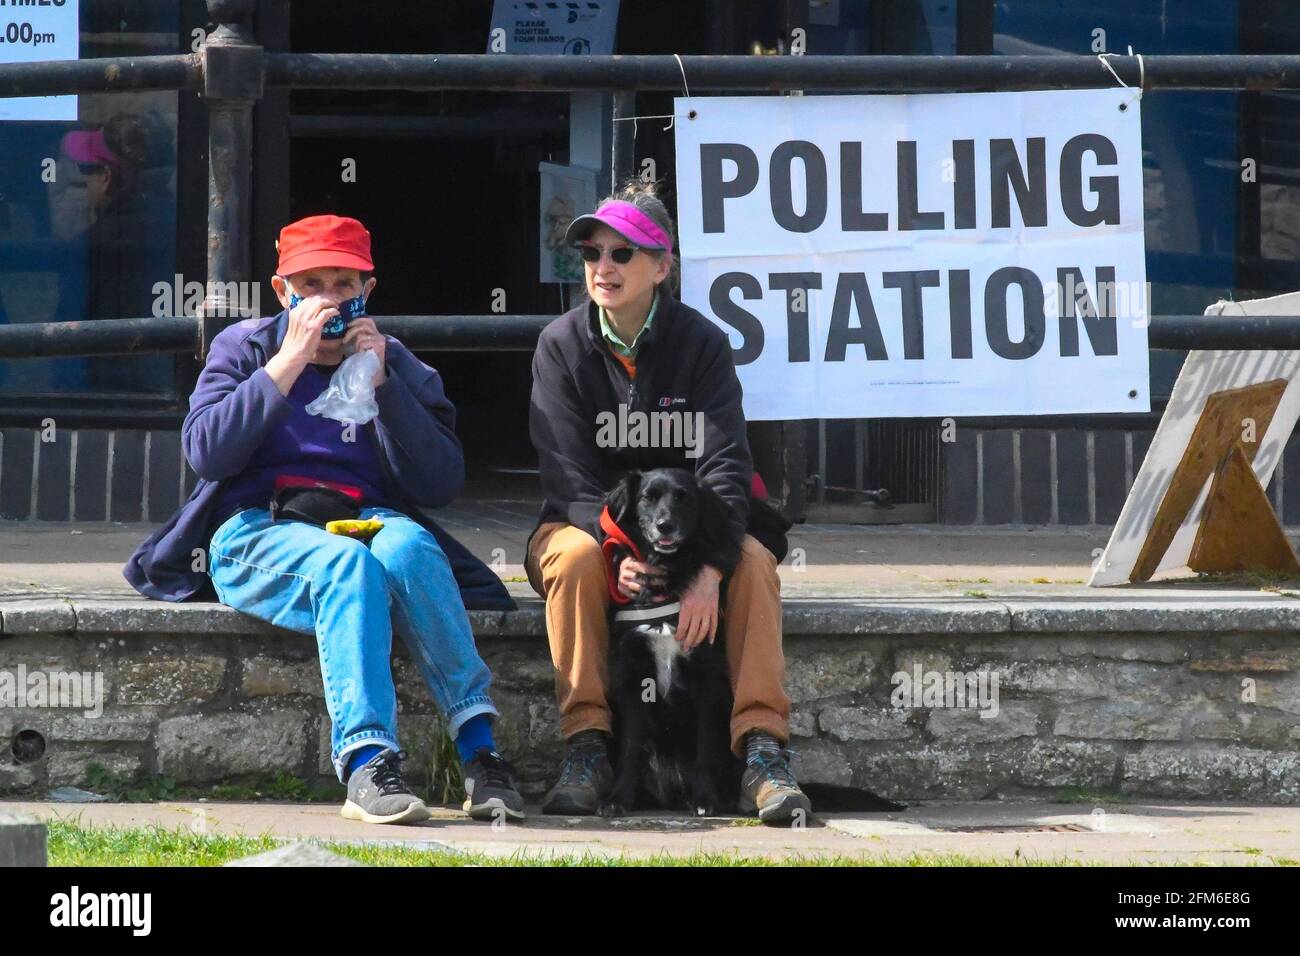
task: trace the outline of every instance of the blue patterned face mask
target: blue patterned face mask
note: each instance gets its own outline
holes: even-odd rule
[[[346,300],[336,305],[340,315],[332,317],[324,325],[321,336],[324,339],[338,339],[344,336],[347,323],[358,317],[366,315],[364,296],[358,296]],[[304,298],[295,293],[290,293],[289,309],[294,308],[302,302]]]

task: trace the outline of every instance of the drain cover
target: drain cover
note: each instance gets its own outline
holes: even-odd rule
[[[1066,824],[1028,825],[989,825],[967,826],[941,827],[936,826],[930,828],[944,832],[963,833],[1022,833],[1045,832],[1093,832],[1090,828],[1079,824],[1070,823]]]

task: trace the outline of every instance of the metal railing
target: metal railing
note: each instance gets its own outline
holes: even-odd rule
[[[202,356],[212,335],[227,321],[222,316],[156,317],[44,323],[29,323],[0,326],[0,359],[193,352]],[[401,340],[409,348],[433,351],[532,351],[544,326],[555,317],[549,314],[490,314],[486,315],[418,315],[373,317],[380,330]],[[1218,349],[1268,350],[1300,349],[1300,316],[1244,316],[1166,315],[1149,319],[1148,340],[1149,348],[1177,350]]]

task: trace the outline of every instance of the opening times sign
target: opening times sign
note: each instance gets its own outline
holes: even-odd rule
[[[77,59],[79,55],[79,0],[0,0],[0,63],[17,63]],[[9,98],[0,99],[0,120],[77,120],[77,99],[76,95]]]
[[[676,128],[682,299],[728,331],[750,419],[967,416],[1149,411],[1147,316],[1139,104],[1130,89],[890,96],[733,97],[678,99]]]

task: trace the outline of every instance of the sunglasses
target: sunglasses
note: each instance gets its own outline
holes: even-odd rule
[[[629,246],[621,246],[608,250],[610,257],[613,262],[620,265],[624,265],[630,262],[637,248]],[[584,262],[591,263],[598,263],[602,257],[603,250],[598,246],[587,244],[579,244],[577,247]]]

